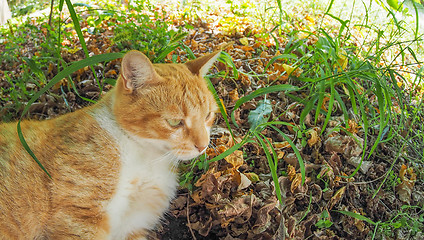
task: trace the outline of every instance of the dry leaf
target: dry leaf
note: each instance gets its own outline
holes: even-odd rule
[[[288,177],[291,182],[294,179],[296,175],[296,171],[294,167],[295,166],[290,165],[288,165],[287,170]]]
[[[257,182],[261,179],[259,177],[256,173],[252,172],[247,172],[249,173],[244,173],[245,176],[252,182]]]
[[[257,214],[257,218],[255,223],[252,228],[254,233],[257,234],[264,232],[271,224],[271,220],[270,211],[276,208],[277,204],[277,202],[272,202],[274,203],[270,203],[264,206],[260,209],[259,210]]]
[[[363,232],[365,230],[365,226],[366,226],[364,222],[365,221],[360,220],[356,218],[354,218],[354,224],[360,232]],[[358,212],[359,211],[353,210],[353,212],[357,214],[362,214]]]
[[[286,141],[282,142],[274,142],[273,144],[275,149],[289,148],[291,147],[289,143]]]
[[[255,51],[253,50],[255,49],[250,46],[242,46],[241,49],[246,52]]]
[[[303,70],[301,68],[297,68],[286,64],[282,64],[282,66],[287,73],[288,75],[292,75],[298,77],[303,73]]]
[[[328,209],[331,210],[335,204],[339,202],[344,195],[346,188],[346,186],[344,186],[338,190],[333,196],[330,200],[328,204]]]
[[[247,38],[247,37],[242,37],[244,38],[239,39],[240,43],[241,43],[246,46],[250,45],[249,44],[249,42]]]
[[[238,191],[239,191],[246,188],[250,186],[252,182],[245,174],[241,173],[240,174],[240,185],[238,187]]]
[[[356,133],[354,134],[358,133],[358,131],[361,127],[359,124],[352,119],[349,119],[348,122],[348,126],[347,131],[351,132],[352,133]]]
[[[318,133],[316,128],[315,128],[308,130],[307,133],[310,136],[307,142],[310,147],[311,147],[317,143],[321,140],[318,136]]]
[[[228,93],[231,100],[231,101],[235,102],[240,99],[239,98],[238,90],[236,87],[235,89],[231,91]]]
[[[292,180],[290,191],[291,189],[291,191],[293,194],[295,190],[300,186],[301,186],[302,178],[300,173],[298,173],[294,176],[296,177]]]
[[[396,190],[400,200],[409,204],[410,204],[411,197],[412,191],[413,190],[416,179],[416,175],[412,167],[407,168],[407,166],[403,164],[402,164],[401,168],[399,172],[399,176],[401,180],[401,182],[396,188]]]
[[[235,150],[234,152],[226,157],[225,156],[225,160],[229,163],[233,165],[232,166],[236,169],[238,169],[244,163],[243,152],[239,150]]]
[[[286,152],[281,151],[277,151],[277,157],[278,159],[282,159],[284,157],[285,153]]]

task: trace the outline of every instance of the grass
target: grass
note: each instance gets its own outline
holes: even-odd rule
[[[225,96],[220,96],[211,81],[207,82],[218,104],[224,121],[234,141],[235,131],[245,133],[241,141],[212,159],[202,156],[185,167],[190,170],[184,175],[180,183],[190,189],[196,178],[194,169],[206,171],[209,163],[223,159],[238,149],[243,149],[246,144],[256,143],[263,148],[279,201],[283,206],[278,179],[281,175],[281,160],[265,132],[270,131],[286,140],[297,157],[303,183],[306,179],[306,168],[302,153],[306,146],[313,128],[304,122],[308,118],[312,119],[312,124],[320,126],[319,135],[323,138],[335,132],[341,132],[354,138],[361,133],[364,137],[361,162],[375,159],[381,145],[386,144],[392,149],[398,149],[384,178],[374,193],[374,197],[386,185],[386,191],[392,190],[400,183],[394,168],[397,160],[410,163],[418,173],[423,169],[424,155],[422,120],[424,115],[422,104],[423,84],[422,32],[416,17],[413,25],[406,19],[398,19],[399,13],[389,7],[379,8],[373,3],[363,5],[361,17],[355,15],[354,8],[348,13],[336,0],[326,4],[313,2],[314,7],[322,10],[318,13],[308,13],[306,20],[297,18],[298,12],[285,10],[280,6],[288,4],[278,0],[276,4],[261,3],[258,8],[246,1],[228,1],[227,5],[233,14],[220,21],[220,30],[235,35],[238,39],[249,37],[259,44],[252,58],[260,58],[263,51],[276,53],[262,69],[249,71],[240,70],[230,55],[223,53],[219,60],[232,71],[222,71],[208,77],[221,77],[237,83],[245,76],[263,85],[252,92],[247,92],[231,106],[225,106],[221,101]],[[2,115],[2,120],[10,120],[19,113],[24,116],[33,102],[64,78],[72,80],[69,76],[78,69],[89,67],[94,74],[94,64],[119,58],[122,54],[107,54],[90,57],[84,36],[101,32],[106,20],[115,33],[112,43],[120,52],[135,49],[142,50],[153,62],[164,62],[166,57],[178,48],[184,50],[191,59],[195,55],[183,41],[190,29],[190,22],[203,17],[204,12],[213,10],[213,5],[192,3],[187,3],[177,17],[187,18],[183,28],[172,29],[165,12],[156,12],[151,2],[143,2],[131,8],[129,13],[106,6],[100,10],[83,5],[76,8],[67,0],[65,1],[72,20],[66,21],[55,15],[57,26],[52,28],[40,17],[38,29],[28,20],[19,26],[15,25],[0,30],[6,43],[2,61],[6,64],[25,61],[20,67],[20,73],[3,72],[3,78],[13,87],[0,89],[1,100],[10,103],[4,107],[6,114]],[[414,234],[424,227],[422,206],[405,206],[392,213],[392,219],[385,221],[375,221],[352,211],[336,211],[341,214],[366,222],[374,227],[371,237],[392,236],[392,230],[409,229]],[[62,50],[73,51],[68,47],[63,47],[61,43],[72,37],[68,28],[72,26],[78,36],[85,59],[74,63],[69,62],[61,57]],[[300,107],[298,120],[294,122],[283,120],[292,109],[276,109],[266,100],[279,92]],[[256,99],[263,102],[249,112],[250,120],[248,125],[239,126],[234,115],[245,104]],[[329,228],[333,225],[329,216],[331,212],[323,212],[317,228]],[[20,54],[28,41],[36,43],[34,53],[25,57]],[[384,12],[386,17],[379,22],[372,19],[375,7]],[[87,26],[81,28],[78,13],[88,13]],[[58,67],[53,77],[47,77],[51,63]],[[342,116],[342,121],[336,126],[329,126],[335,116]],[[342,176],[349,179],[357,175],[361,164],[349,176]],[[95,79],[101,90],[104,84],[102,79]],[[269,73],[278,73],[276,79],[269,79]],[[249,30],[239,23],[257,27]],[[294,138],[287,133],[288,128],[293,129]],[[22,29],[30,33],[27,39],[23,34]],[[48,38],[44,37],[42,31],[49,31]],[[75,89],[75,85],[67,85],[68,90]],[[295,7],[306,6],[294,1]],[[36,84],[35,88],[28,89],[28,84]],[[424,180],[424,175],[418,174],[419,181]],[[326,189],[328,184],[323,178]]]

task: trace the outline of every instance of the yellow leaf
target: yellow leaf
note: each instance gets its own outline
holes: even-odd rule
[[[304,71],[300,68],[297,68],[286,64],[282,64],[282,66],[287,73],[288,75],[292,75],[291,74],[297,77],[301,76],[299,75]]]
[[[305,32],[301,31],[300,32],[299,31],[297,35],[299,39],[304,39],[308,37],[310,35]]]
[[[280,151],[277,152],[277,157],[278,159],[282,159],[284,157],[285,153],[286,152]]]
[[[295,167],[291,165],[288,165],[287,170],[288,177],[291,182],[295,177],[296,173]]]
[[[235,102],[240,99],[239,98],[238,90],[236,87],[235,89],[231,91],[228,93],[230,98],[233,102]]]
[[[239,40],[242,44],[246,46],[249,45],[249,41],[248,41],[247,37],[244,37]]]
[[[311,147],[317,143],[319,140],[320,142],[320,138],[318,137],[318,133],[315,128],[311,129],[306,132],[308,133],[310,137],[307,142],[310,147]]]
[[[344,71],[347,66],[348,62],[347,54],[345,50],[341,49],[339,49],[339,53],[338,51],[337,55],[339,59],[337,60],[338,64],[336,64],[337,66],[338,72]]]
[[[224,159],[229,163],[232,164],[233,167],[237,169],[238,168],[242,165],[243,165],[244,161],[243,156],[243,152],[239,150],[238,149]]]
[[[341,199],[344,195],[346,188],[346,186],[345,186],[341,188],[332,196],[332,197],[329,202],[329,206],[328,208],[329,210],[332,209],[335,204],[341,200]]]
[[[315,24],[315,22],[313,18],[308,15],[304,18],[307,20],[312,24]]]
[[[80,47],[79,49],[76,45],[74,49],[71,49],[67,50],[69,53],[74,54],[78,51],[80,50]]]
[[[291,189],[290,187],[292,193],[294,193],[295,190],[301,185],[302,179],[301,174],[299,173],[297,173],[292,181],[291,185]]]

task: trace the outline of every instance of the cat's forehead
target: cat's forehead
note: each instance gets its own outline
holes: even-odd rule
[[[209,111],[215,111],[215,101],[206,84],[206,80],[201,77],[190,72],[184,64],[158,64],[153,66],[161,79],[158,84],[146,89],[145,96],[151,101],[149,101],[156,109],[177,115],[186,116],[208,112]]]
[[[161,77],[170,78],[177,77],[190,78],[194,77],[194,76],[184,64],[178,64],[169,63],[165,64],[155,64],[154,66],[155,70]]]

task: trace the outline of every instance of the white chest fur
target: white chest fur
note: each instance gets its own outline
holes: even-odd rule
[[[130,234],[145,229],[152,229],[159,220],[163,213],[168,208],[170,200],[174,197],[177,186],[176,175],[171,168],[172,164],[176,161],[172,155],[167,153],[164,143],[156,140],[139,139],[131,136],[125,133],[104,113],[94,115],[102,127],[108,131],[115,139],[119,147],[121,166],[119,179],[115,194],[105,208],[109,220],[110,230],[109,239],[118,240],[123,239]]]

